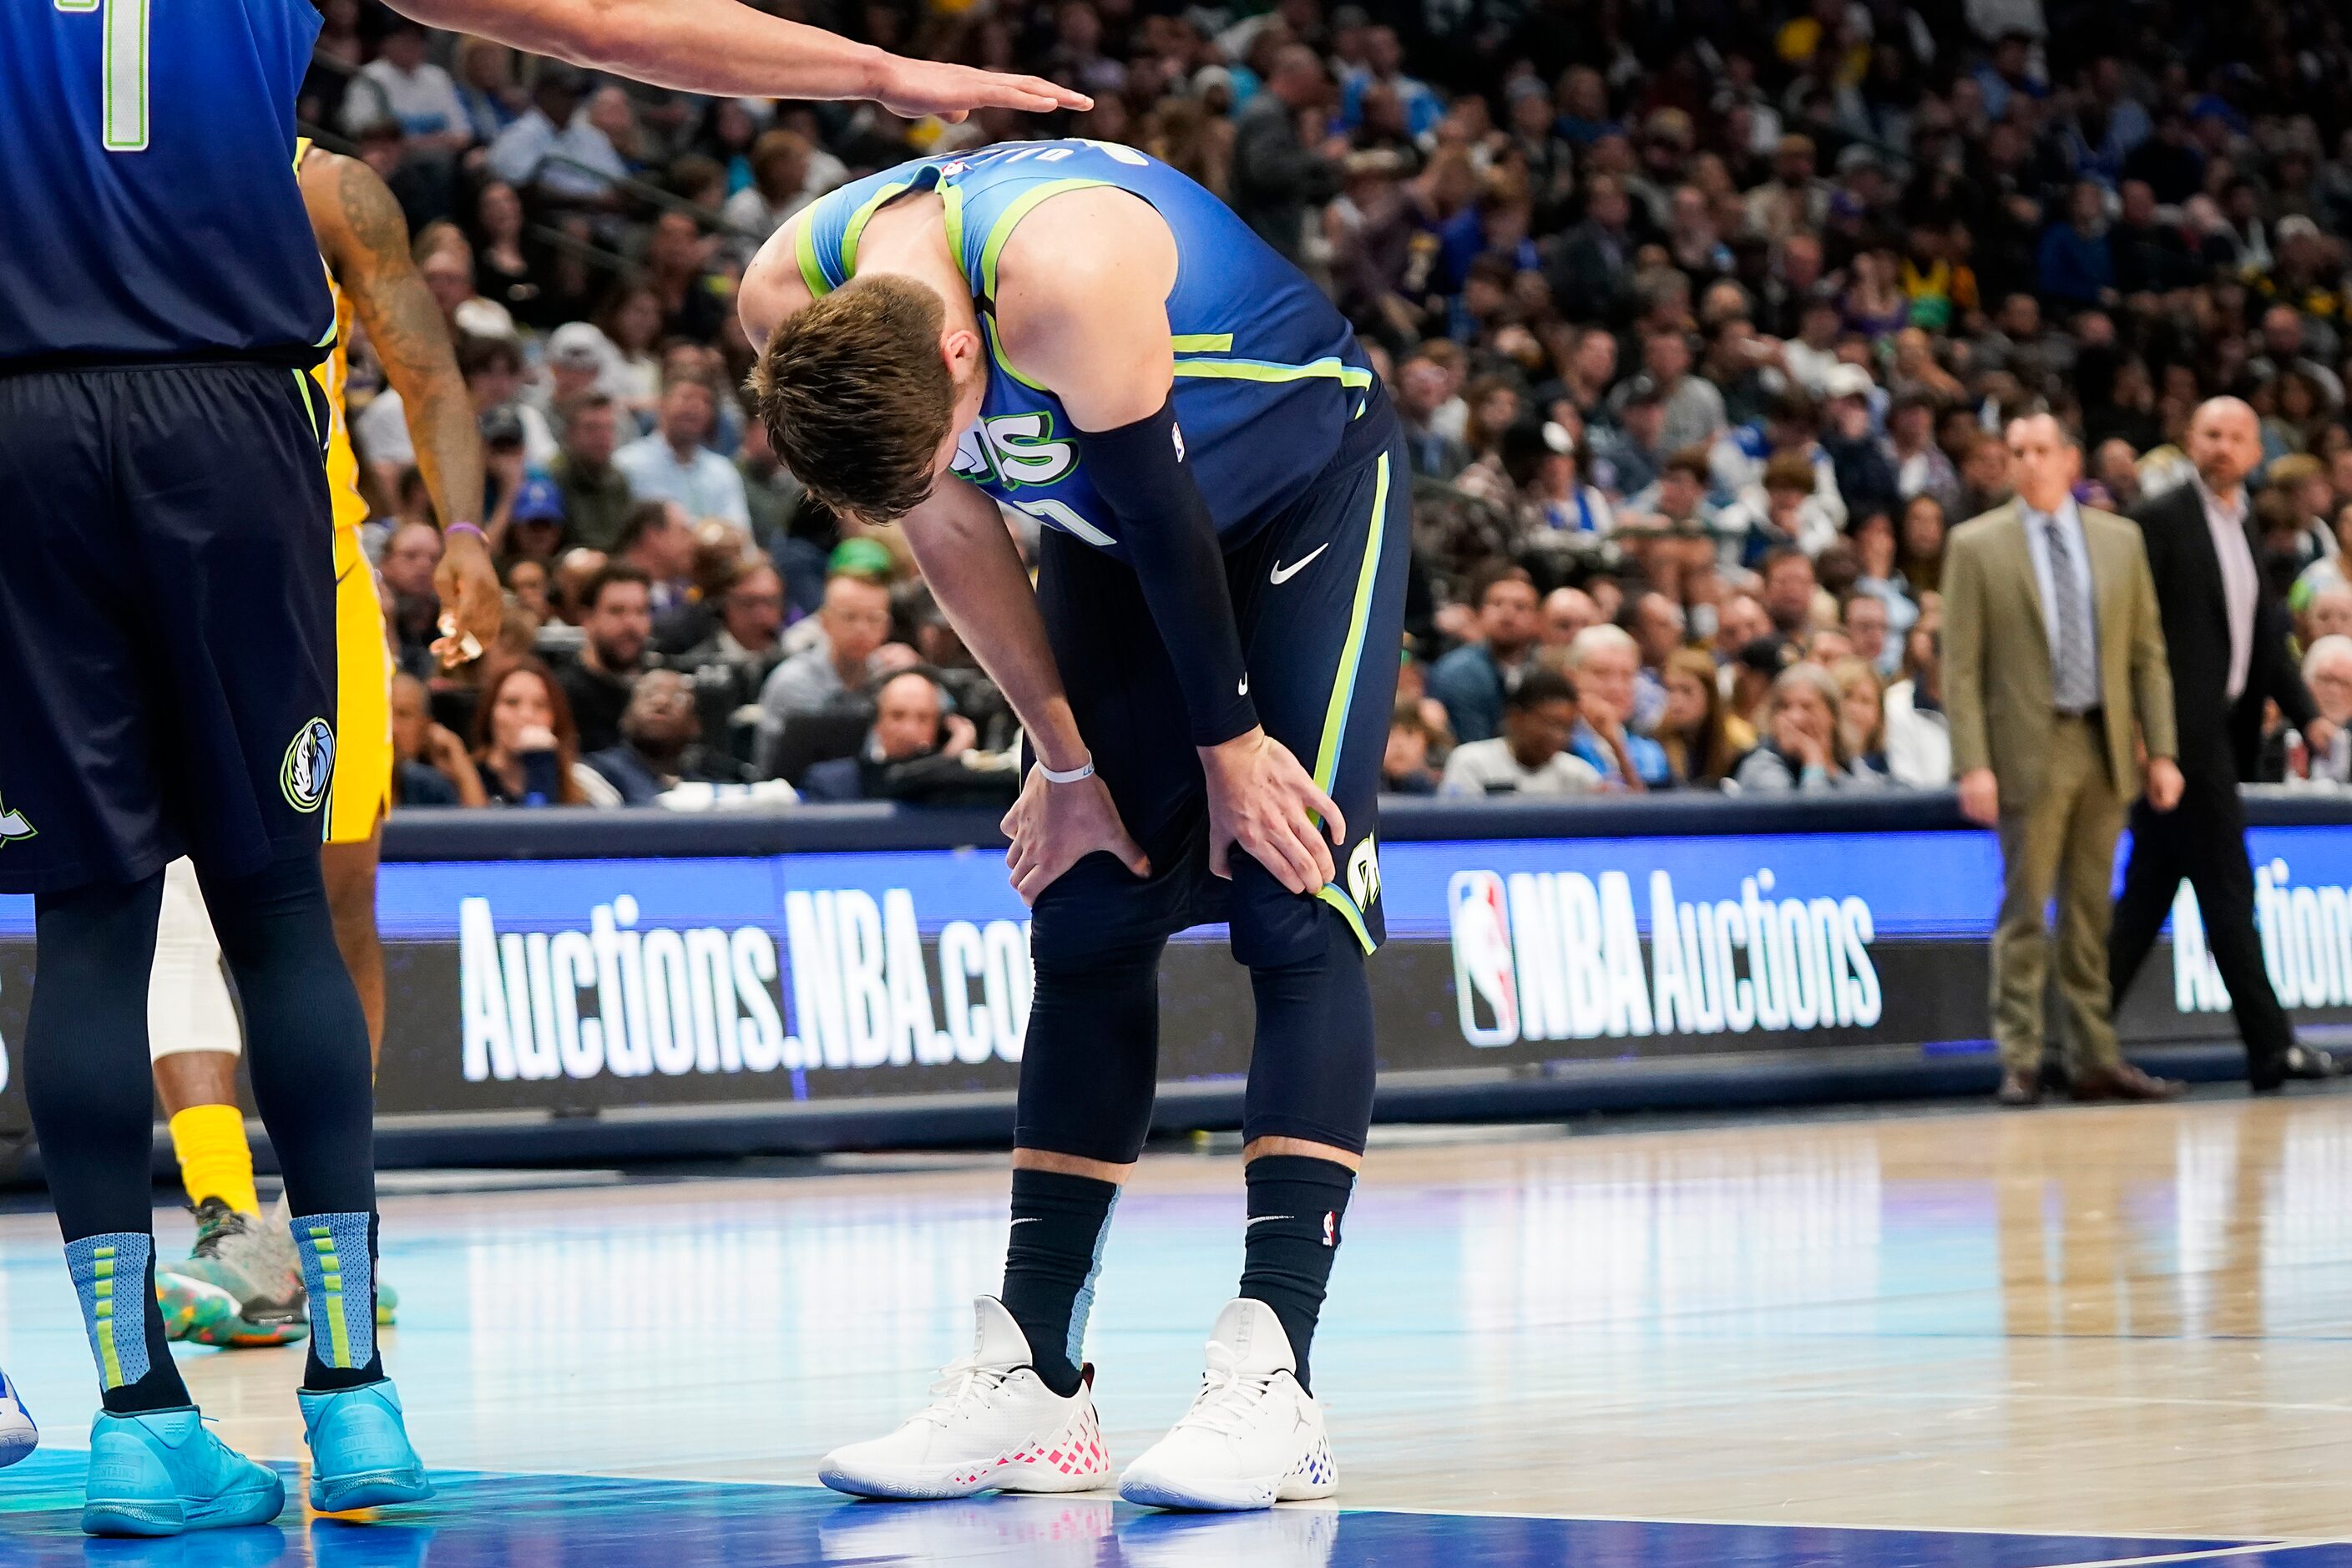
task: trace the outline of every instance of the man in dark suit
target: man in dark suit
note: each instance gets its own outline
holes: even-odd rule
[[[2132,514],[2143,532],[2169,656],[2185,793],[2179,810],[2159,814],[2141,803],[2131,813],[2132,852],[2109,937],[2109,973],[2117,1008],[2160,930],[2184,876],[2194,889],[2210,952],[2231,997],[2255,1091],[2273,1090],[2287,1078],[2326,1078],[2336,1069],[2327,1053],[2299,1045],[2267,976],[2257,931],[2238,781],[2254,778],[2266,701],[2273,700],[2320,752],[2326,748],[2334,729],[2315,708],[2291,652],[2289,614],[2262,573],[2244,480],[2263,458],[2257,418],[2246,403],[2228,397],[2208,401],[2195,413],[2185,447],[2197,472],[2191,481],[2144,503]]]

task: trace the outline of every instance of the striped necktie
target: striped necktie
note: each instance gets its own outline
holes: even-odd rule
[[[2057,516],[2043,518],[2053,595],[2055,600],[2056,636],[2052,648],[2053,697],[2057,707],[2070,712],[2086,711],[2097,703],[2097,679],[2092,661],[2093,637],[2086,596],[2081,590],[2080,564],[2074,557],[2069,534]]]

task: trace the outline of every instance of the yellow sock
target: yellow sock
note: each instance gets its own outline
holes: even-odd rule
[[[169,1128],[184,1187],[192,1202],[200,1204],[207,1197],[218,1198],[241,1213],[258,1214],[260,1206],[253,1173],[253,1160],[241,1110],[234,1105],[209,1104],[190,1107],[171,1117]]]

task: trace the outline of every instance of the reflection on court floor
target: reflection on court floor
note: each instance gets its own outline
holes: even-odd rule
[[[1171,1519],[1095,1498],[856,1506],[810,1485],[824,1448],[895,1425],[969,1337],[971,1295],[996,1288],[1005,1226],[1001,1162],[982,1155],[834,1160],[814,1175],[430,1193],[386,1200],[384,1272],[403,1294],[403,1325],[386,1339],[420,1449],[447,1478],[437,1503],[364,1528],[320,1521],[168,1546],[83,1548],[70,1507],[94,1394],[83,1335],[47,1215],[0,1216],[0,1356],[46,1427],[43,1454],[0,1477],[0,1563],[839,1563],[1618,1565],[1851,1564],[2009,1568],[2168,1561],[2352,1565],[2352,1093],[2147,1107],[1755,1120],[1674,1131],[1507,1129],[1389,1131],[1375,1142],[1315,1357],[1342,1468],[1342,1505],[1238,1519]],[[1150,1155],[1115,1226],[1089,1342],[1113,1461],[1136,1455],[1181,1415],[1199,1373],[1202,1335],[1238,1272],[1243,1205],[1237,1158],[1223,1150]],[[180,1353],[190,1386],[230,1442],[278,1463],[301,1455],[292,1351]]]
[[[1926,1532],[1360,1511],[1295,1505],[1252,1515],[1174,1515],[1135,1510],[1105,1499],[992,1498],[940,1504],[856,1504],[818,1489],[583,1478],[440,1474],[438,1499],[383,1521],[356,1523],[290,1514],[277,1526],[155,1542],[86,1543],[74,1524],[79,1456],[47,1456],[16,1486],[0,1516],[5,1560],[35,1568],[68,1563],[249,1568],[312,1563],[321,1568],[488,1568],[515,1564],[617,1565],[963,1564],[1026,1568],[1542,1568],[1570,1563],[1585,1568],[1800,1568],[1830,1563],[1868,1568],[2035,1568],[2181,1560],[2340,1568],[2352,1563],[2352,1547],[2313,1546],[2283,1552],[2279,1542]]]

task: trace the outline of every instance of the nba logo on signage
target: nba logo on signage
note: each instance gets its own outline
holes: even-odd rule
[[[1451,877],[1448,898],[1456,992],[1464,1036],[1473,1046],[1486,1047],[1516,1043],[1520,1037],[1518,1004],[1510,926],[1503,880],[1494,870],[1462,870]]]

